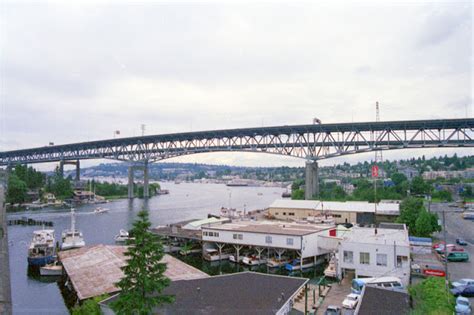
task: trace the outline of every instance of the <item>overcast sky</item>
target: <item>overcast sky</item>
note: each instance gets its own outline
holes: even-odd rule
[[[146,124],[146,134],[153,134],[214,129],[311,123],[312,117],[318,117],[325,123],[375,120],[375,100],[380,102],[382,120],[473,117],[472,78],[472,5],[470,1],[428,3],[419,1],[408,1],[381,5],[374,2],[301,3],[283,2],[240,3],[208,2],[150,3],[105,2],[65,4],[58,2],[35,1],[33,5],[15,1],[2,1],[0,33],[1,98],[0,115],[0,151],[47,145],[50,141],[57,144],[111,138],[114,130],[120,130],[122,136],[140,135],[140,124]],[[174,161],[184,161],[254,165],[305,165],[302,160],[257,154],[239,154],[232,153],[188,156]],[[416,154],[439,155],[455,151],[402,151],[387,153],[388,158],[406,157]],[[343,158],[349,161],[372,159],[372,154]],[[473,152],[459,150],[459,155]],[[342,160],[328,160],[327,165]]]

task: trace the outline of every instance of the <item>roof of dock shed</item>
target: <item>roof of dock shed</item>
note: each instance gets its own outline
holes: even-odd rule
[[[292,235],[301,236],[315,233],[335,227],[332,225],[317,225],[308,223],[304,224],[292,223],[277,221],[235,221],[231,223],[226,223],[221,225],[208,227],[203,227],[203,229],[208,229],[224,231],[251,232],[252,233],[278,234],[285,235]]]
[[[125,256],[126,246],[119,246],[101,245],[87,246],[82,248],[59,252],[59,257],[70,280],[80,300],[105,294],[120,291],[115,285],[123,276],[122,266],[126,265],[127,256]],[[165,255],[161,261],[167,263],[167,269],[164,274],[173,281],[180,280],[198,279],[208,277],[207,274],[169,255]]]

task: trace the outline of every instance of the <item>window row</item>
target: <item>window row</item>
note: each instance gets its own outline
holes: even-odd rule
[[[376,253],[376,265],[379,266],[386,266],[388,265],[387,254]],[[370,265],[370,253],[366,252],[360,252],[359,255],[359,263],[362,264]],[[354,263],[354,255],[352,251],[344,251],[343,254],[343,261],[346,263]],[[404,264],[408,263],[408,258],[407,256],[403,256],[397,255],[397,267],[401,267]]]
[[[203,231],[203,236],[218,237],[219,237],[219,232],[211,232]]]

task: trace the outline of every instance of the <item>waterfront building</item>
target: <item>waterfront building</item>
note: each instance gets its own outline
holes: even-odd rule
[[[350,274],[357,278],[362,277],[374,277],[391,276],[400,278],[405,286],[409,284],[410,270],[410,244],[407,230],[404,224],[393,224],[392,228],[372,228],[354,227],[340,241],[338,247],[338,264],[337,268],[339,277],[344,277]]]
[[[236,257],[240,257],[240,251],[245,247],[249,247],[256,252],[258,257],[275,255],[280,260],[283,254],[292,254],[300,259],[300,263],[303,264],[303,259],[307,258],[314,259],[315,263],[318,256],[327,254],[331,251],[318,246],[318,237],[329,237],[331,233],[335,234],[335,227],[332,225],[320,225],[305,223],[301,224],[295,223],[272,221],[248,221],[237,221],[220,225],[208,226],[202,226],[202,231],[203,251],[207,248],[216,247],[220,255],[225,247],[235,249]]]
[[[153,314],[206,314],[210,315],[231,314],[274,314],[283,315],[290,314],[294,304],[301,292],[305,291],[308,279],[275,275],[271,275],[251,272],[236,273],[192,280],[175,281],[163,290],[162,294],[175,296],[175,302],[158,306],[154,309]],[[117,294],[99,303],[103,315],[115,315],[109,304],[118,298]],[[307,309],[307,298],[304,302]]]
[[[335,223],[348,223],[365,225],[374,223],[375,211],[377,211],[377,222],[381,222],[394,221],[399,214],[399,204],[395,203],[387,203],[381,202],[377,204],[361,201],[335,202],[331,201],[309,200],[296,200],[280,199],[275,201],[269,206],[268,211],[269,216],[276,219],[297,221],[306,220],[309,218],[321,216],[330,216],[335,219]]]

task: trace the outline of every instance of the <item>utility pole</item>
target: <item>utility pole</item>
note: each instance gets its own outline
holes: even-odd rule
[[[445,210],[443,206],[443,224],[444,244],[444,252],[445,276],[445,281],[446,291],[449,297],[449,285],[448,268],[448,264],[447,255],[448,257],[447,248],[446,228]]]

